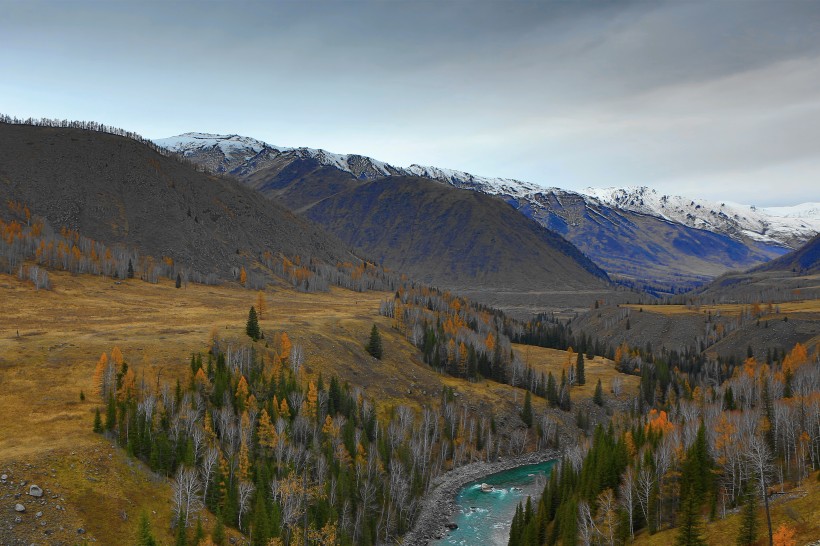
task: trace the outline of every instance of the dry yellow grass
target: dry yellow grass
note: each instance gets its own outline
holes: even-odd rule
[[[597,381],[601,380],[605,396],[611,396],[610,388],[613,377],[621,377],[624,395],[632,395],[636,392],[639,382],[639,377],[618,372],[613,361],[597,355],[594,359],[587,359],[585,354],[585,385],[572,387],[571,395],[575,398],[584,398],[593,396]],[[532,366],[537,371],[545,373],[551,372],[558,383],[560,380],[562,371],[570,365],[576,366],[577,352],[570,358],[567,351],[514,344],[513,348],[520,359]]]
[[[820,483],[817,471],[808,477],[802,485],[782,495],[772,496],[771,512],[773,531],[783,524],[790,526],[796,530],[795,538],[798,544],[805,544],[820,538]],[[728,545],[735,544],[741,521],[741,514],[735,513],[725,518],[706,524],[703,535],[708,545]],[[635,544],[643,546],[665,546],[675,543],[677,530],[671,529],[651,535],[645,532],[636,537]],[[758,544],[768,544],[765,513],[761,508],[758,513]]]
[[[116,544],[133,536],[140,511],[149,512],[158,536],[169,541],[170,491],[166,483],[151,476],[142,465],[125,457],[104,438],[91,432],[94,408],[101,402],[92,391],[92,377],[99,355],[118,345],[128,363],[151,383],[188,377],[191,351],[204,351],[213,329],[226,341],[247,343],[244,327],[249,307],[256,303],[257,293],[234,285],[212,287],[193,284],[177,290],[170,280],[154,285],[135,280],[118,283],[106,278],[51,272],[53,291],[35,291],[31,284],[0,274],[0,412],[7,417],[0,428],[0,467],[19,468],[27,462],[56,471],[43,477],[44,486],[57,488],[66,497],[66,522],[86,528],[102,544]],[[481,411],[518,410],[523,400],[522,390],[488,381],[472,383],[438,374],[420,360],[419,352],[390,326],[390,320],[378,315],[379,302],[390,294],[363,293],[334,289],[329,293],[305,294],[286,288],[271,288],[266,292],[267,312],[260,323],[265,332],[286,331],[294,344],[301,343],[306,351],[305,375],[334,374],[354,385],[362,386],[366,396],[375,400],[382,415],[399,403],[418,408],[437,403],[443,386],[454,388],[460,398]],[[378,362],[363,350],[374,322],[382,333],[386,357]],[[595,364],[590,363],[588,378],[595,378]],[[80,402],[80,390],[87,398]]]
[[[685,315],[704,315],[710,313],[714,315],[719,312],[723,316],[737,315],[750,309],[751,305],[739,304],[722,304],[693,306],[679,305],[656,305],[622,304],[621,306],[637,311],[641,309],[645,312],[661,314],[666,316]],[[820,313],[820,299],[813,299],[773,304],[773,313],[765,316],[771,318],[781,318],[785,315],[804,314],[813,314]],[[768,304],[760,303],[761,310],[766,314]]]

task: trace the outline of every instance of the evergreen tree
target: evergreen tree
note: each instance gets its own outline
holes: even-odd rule
[[[702,536],[702,524],[700,512],[700,503],[695,494],[690,489],[684,497],[681,506],[681,512],[679,516],[679,530],[675,542],[676,546],[706,546],[706,543]]]
[[[370,337],[369,341],[366,347],[367,352],[372,356],[378,359],[381,359],[383,355],[383,351],[382,342],[379,332],[376,325],[374,324],[371,330]]]
[[[226,537],[225,534],[223,519],[222,520],[221,514],[216,514],[216,521],[211,537],[212,540],[216,546],[224,546]]]
[[[137,540],[137,546],[157,546],[157,542],[151,532],[150,522],[146,513],[144,511],[140,517]]]
[[[134,277],[134,270],[133,265],[131,259],[129,259],[127,271],[127,278],[129,279],[133,279]]]
[[[205,534],[201,519],[197,517],[197,523],[194,535],[191,542],[193,546],[197,546],[205,539]]]
[[[177,532],[175,542],[175,546],[187,546],[187,532],[185,524],[182,513],[180,513],[180,516],[177,522]]]
[[[246,327],[246,333],[253,341],[257,341],[261,337],[261,333],[255,308],[251,306],[248,317]]]
[[[115,397],[111,395],[108,400],[106,411],[105,428],[108,432],[114,430],[116,423],[117,411]]]
[[[741,524],[736,542],[738,546],[745,546],[754,544],[757,539],[757,496],[754,485],[748,484],[743,499],[743,504]]]
[[[585,385],[585,376],[584,357],[583,352],[579,351],[577,355],[576,366],[576,380],[578,385]]]
[[[551,371],[548,374],[546,392],[546,396],[550,407],[555,407],[558,403],[558,394],[557,387],[555,379]]]
[[[604,402],[602,386],[601,380],[599,379],[596,385],[593,398],[594,403],[600,406],[603,406]]]
[[[100,411],[98,406],[95,411],[93,430],[96,433],[101,433],[103,430],[101,416]]]
[[[524,401],[524,405],[521,414],[521,418],[524,423],[528,428],[532,427],[533,420],[533,416],[531,400],[531,395],[529,391],[526,391]]]
[[[175,286],[178,290],[181,286],[181,282],[182,284],[180,272],[178,273],[176,277]]]

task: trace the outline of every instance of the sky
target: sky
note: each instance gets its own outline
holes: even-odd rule
[[[163,2],[0,0],[0,112],[11,116],[92,120],[159,138],[191,131],[246,135],[278,146],[301,146],[366,155],[401,167],[417,163],[577,190],[588,187],[648,186],[665,193],[765,206],[786,205],[820,200],[820,1],[542,2],[443,0],[435,1]]]

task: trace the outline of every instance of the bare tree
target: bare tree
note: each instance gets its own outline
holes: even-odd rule
[[[626,512],[629,520],[629,526],[630,534],[634,539],[634,513],[635,481],[635,475],[632,467],[630,465],[624,473],[619,488],[619,502]]]
[[[191,515],[196,513],[202,509],[203,505],[200,493],[201,486],[195,470],[185,468],[181,467],[177,473],[173,488],[173,500],[174,506],[173,510],[176,521],[187,527],[191,521]]]
[[[219,456],[219,451],[215,448],[212,447],[207,449],[203,457],[200,472],[203,485],[203,498],[207,500],[207,493],[210,482],[214,475]]]
[[[255,488],[254,484],[240,480],[239,487],[239,495],[238,528],[242,530],[242,518],[243,514],[247,513],[250,507],[250,500]]]
[[[649,505],[654,479],[651,472],[648,468],[642,468],[637,477],[636,487],[637,499],[645,521],[649,522]]]
[[[764,500],[764,505],[766,514],[770,546],[773,544],[773,536],[771,519],[768,498],[767,482],[773,471],[771,451],[764,440],[755,435],[749,440],[746,456],[754,476],[760,486],[760,490]]]
[[[305,360],[305,353],[303,347],[300,343],[295,343],[292,348],[289,357],[290,365],[296,377],[299,377],[299,372]]]

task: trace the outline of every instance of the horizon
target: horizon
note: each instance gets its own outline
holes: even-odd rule
[[[306,147],[371,157],[396,166],[418,164],[578,191],[588,188],[650,187],[660,193],[769,207],[820,201],[820,159],[812,143],[820,140],[820,104],[814,85],[820,75],[820,41],[812,29],[820,4],[763,2],[748,5],[693,3],[560,4],[478,2],[465,11],[460,3],[260,3],[171,3],[23,2],[0,0],[7,14],[0,23],[6,47],[0,48],[0,70],[10,76],[0,84],[0,101],[11,116],[96,121],[138,133],[152,140],[189,132],[243,135],[279,146]]]

